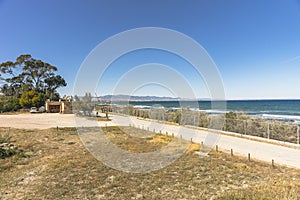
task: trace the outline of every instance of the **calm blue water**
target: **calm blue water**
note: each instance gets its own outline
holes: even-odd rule
[[[236,101],[226,101],[226,110],[221,109],[225,102],[214,102],[214,106],[212,107],[212,101],[197,101],[199,102],[191,101],[183,101],[179,103],[178,101],[155,101],[133,102],[129,102],[132,105],[138,108],[145,109],[151,109],[152,106],[156,107],[161,106],[167,109],[177,109],[181,107],[188,107],[192,109],[204,111],[208,113],[216,113],[234,111],[243,112],[247,114],[269,119],[273,119],[292,120],[300,122],[300,100],[240,100]],[[122,105],[128,104],[128,102],[114,102],[117,104]],[[220,104],[222,106],[217,106]],[[220,107],[220,109],[217,108]]]

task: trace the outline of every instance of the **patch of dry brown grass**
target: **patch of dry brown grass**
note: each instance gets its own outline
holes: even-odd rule
[[[110,121],[112,120],[105,117],[97,117],[97,120],[100,121]]]
[[[77,134],[75,129],[69,128],[64,129],[30,130],[10,129],[10,135],[16,144],[25,151],[26,156],[20,157],[14,156],[0,161],[0,199],[207,199],[211,198],[228,199],[258,199],[262,197],[266,199],[296,199],[299,192],[300,170],[277,166],[273,169],[269,163],[258,162],[254,161],[248,162],[247,159],[220,152],[212,152],[206,157],[200,158],[193,152],[199,150],[200,146],[193,143],[183,156],[168,166],[152,173],[138,174],[126,173],[112,169],[97,160],[86,150]],[[122,148],[137,152],[153,151],[166,145],[166,141],[173,140],[170,136],[159,135],[129,127],[108,127],[103,129],[109,139]],[[8,129],[0,128],[1,132],[6,133]],[[133,133],[128,136],[128,132]]]

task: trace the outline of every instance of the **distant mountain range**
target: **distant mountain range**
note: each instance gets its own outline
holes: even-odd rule
[[[119,94],[121,95],[106,95],[98,97],[92,97],[98,100],[109,101],[192,101],[196,100],[201,101],[208,101],[212,99],[207,98],[196,99],[188,98],[180,98],[168,97],[150,96],[135,96],[125,95]]]
[[[172,97],[148,96],[135,96],[119,94],[120,95],[112,95],[96,96],[92,96],[93,101],[100,101],[98,100],[107,101],[212,101],[212,100],[211,98],[176,98]],[[228,99],[225,101],[276,101],[280,100],[284,101],[289,100],[299,101],[300,99]],[[213,101],[217,101],[219,100],[215,99]],[[81,98],[83,98],[83,96],[78,97]],[[221,100],[219,101],[224,101],[225,100]],[[0,95],[1,97],[1,92]]]
[[[176,101],[180,100],[179,98],[167,97],[149,96],[139,96],[121,95],[104,95],[106,96],[101,96],[96,98],[107,101]]]

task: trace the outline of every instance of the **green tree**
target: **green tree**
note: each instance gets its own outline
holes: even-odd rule
[[[182,110],[177,110],[175,113],[174,122],[180,124],[181,124],[182,112]]]
[[[67,84],[63,78],[59,75],[54,75],[56,76],[51,76],[45,79],[45,81],[47,88],[46,86],[47,90],[46,93],[50,98],[51,99],[55,98],[54,94],[55,95],[56,93],[55,92],[57,88],[61,87],[65,87]]]
[[[26,108],[33,107],[31,106],[39,107],[43,105],[44,105],[46,99],[45,94],[37,92],[33,90],[32,90],[22,93],[21,97],[19,101],[20,101],[20,105]]]
[[[93,101],[92,103],[92,98],[91,93],[87,93],[81,98],[80,98],[76,95],[75,94],[73,105],[73,110],[74,112],[78,112],[83,111],[85,115],[90,115],[94,108],[95,106]]]
[[[13,95],[19,97],[25,92],[32,90],[39,93],[43,93],[49,98],[53,98],[57,96],[56,90],[60,87],[63,87],[67,85],[64,79],[60,75],[56,75],[57,67],[43,61],[32,58],[32,56],[28,54],[17,57],[16,62],[8,61],[0,64],[0,75],[1,81],[5,83],[2,84],[1,91],[5,94],[9,96]]]
[[[0,100],[0,112],[16,111],[21,108],[20,104],[19,103],[19,99],[15,97],[1,97]]]

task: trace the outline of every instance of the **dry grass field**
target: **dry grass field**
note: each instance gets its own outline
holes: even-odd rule
[[[157,171],[140,174],[126,173],[109,168],[93,157],[83,145],[75,128],[67,128],[39,130],[31,130],[0,128],[0,135],[3,137],[9,133],[11,143],[18,147],[18,153],[10,158],[0,159],[0,199],[299,199],[300,193],[300,170],[275,165],[275,169],[268,163],[249,161],[244,158],[220,152],[212,151],[207,157],[201,158],[194,152],[200,149],[200,145],[192,144],[182,156],[170,165]],[[148,132],[130,127],[125,127],[126,133],[117,127],[108,127],[103,129],[108,139],[121,148],[133,152],[146,152],[153,151],[165,145],[174,138],[163,135],[158,135],[140,138],[133,135],[142,135]],[[128,132],[133,133],[128,136]]]

